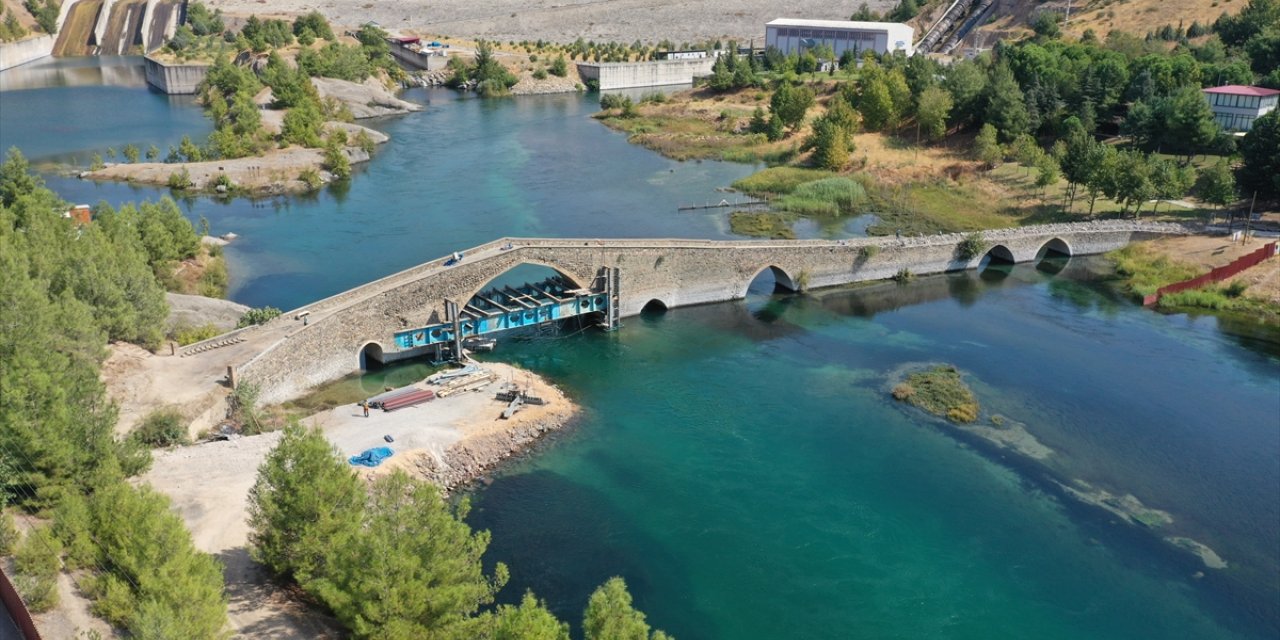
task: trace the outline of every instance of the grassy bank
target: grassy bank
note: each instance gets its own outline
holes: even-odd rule
[[[1106,255],[1114,262],[1121,287],[1137,301],[1154,293],[1161,287],[1200,276],[1206,270],[1171,257],[1147,244],[1133,244]],[[1270,323],[1280,322],[1280,306],[1273,302],[1248,296],[1248,285],[1239,279],[1227,283],[1211,284],[1200,288],[1162,296],[1157,305],[1161,309],[1173,311],[1195,311],[1226,312],[1245,316]]]

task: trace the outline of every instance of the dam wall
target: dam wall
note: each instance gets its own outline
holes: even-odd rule
[[[49,35],[40,36],[14,42],[0,44],[0,71],[12,68],[38,60],[51,55],[56,41],[54,37]]]
[[[165,63],[148,54],[145,59],[145,74],[147,83],[164,93],[173,95],[190,94],[196,93],[197,86],[204,80],[209,68],[208,64],[182,63]]]
[[[577,63],[578,72],[583,81],[590,86],[594,81],[600,91],[628,88],[688,84],[692,83],[694,78],[710,75],[715,60],[714,56],[708,58],[615,63],[601,63],[581,62]]]

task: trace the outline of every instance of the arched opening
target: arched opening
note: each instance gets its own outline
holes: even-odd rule
[[[980,262],[978,268],[980,279],[987,282],[997,282],[1007,277],[1010,273],[1015,263],[1015,259],[1012,251],[1003,245],[995,245],[986,253]]]
[[[666,303],[659,299],[655,298],[650,300],[641,308],[641,316],[659,316],[665,313],[668,309],[668,307]]]
[[[360,370],[365,371],[376,370],[382,368],[384,361],[384,353],[383,348],[378,342],[369,342],[360,349],[358,356]]]
[[[1069,245],[1059,238],[1053,238],[1047,242],[1038,250],[1035,262],[1035,266],[1037,270],[1053,275],[1060,273],[1067,265],[1071,256],[1071,250]]]
[[[993,262],[997,263],[1014,264],[1016,261],[1013,252],[1003,245],[994,245],[985,255],[983,261],[988,264]]]
[[[760,269],[749,283],[744,295],[770,295],[781,292],[790,293],[796,292],[799,288],[795,280],[784,269],[771,265]]]
[[[535,263],[521,263],[496,276],[477,289],[460,310],[460,329],[464,347],[473,351],[494,349],[496,338],[512,336],[508,330],[519,330],[516,335],[557,333],[562,324],[568,322],[574,330],[593,324],[607,312],[607,300],[605,294],[588,291],[587,285],[548,265]]]

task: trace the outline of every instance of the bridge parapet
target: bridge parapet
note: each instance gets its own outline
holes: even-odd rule
[[[760,240],[724,241],[677,239],[569,239],[505,238],[465,251],[465,258],[449,267],[439,258],[297,309],[263,328],[277,340],[237,369],[238,378],[258,382],[264,402],[278,402],[300,395],[313,386],[338,378],[359,368],[361,350],[371,342],[391,358],[411,355],[412,351],[397,351],[396,333],[446,322],[445,299],[464,305],[495,278],[522,263],[551,267],[582,288],[590,288],[602,267],[619,270],[618,303],[621,316],[636,315],[652,300],[668,308],[740,299],[757,274],[771,268],[782,285],[798,289],[823,287],[890,278],[903,270],[922,275],[977,267],[986,252],[1002,246],[1014,263],[1034,260],[1045,247],[1064,247],[1071,256],[1111,251],[1135,240],[1190,233],[1188,228],[1174,224],[1130,220],[1043,225],[984,231],[982,253],[962,260],[956,249],[967,234],[954,233],[933,236],[784,241]],[[293,318],[301,311],[311,311],[309,326],[300,326]]]

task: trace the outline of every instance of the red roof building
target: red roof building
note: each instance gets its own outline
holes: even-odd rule
[[[1203,89],[1218,124],[1225,130],[1236,132],[1246,132],[1250,130],[1255,120],[1275,109],[1280,101],[1280,90],[1251,86],[1233,85]]]

